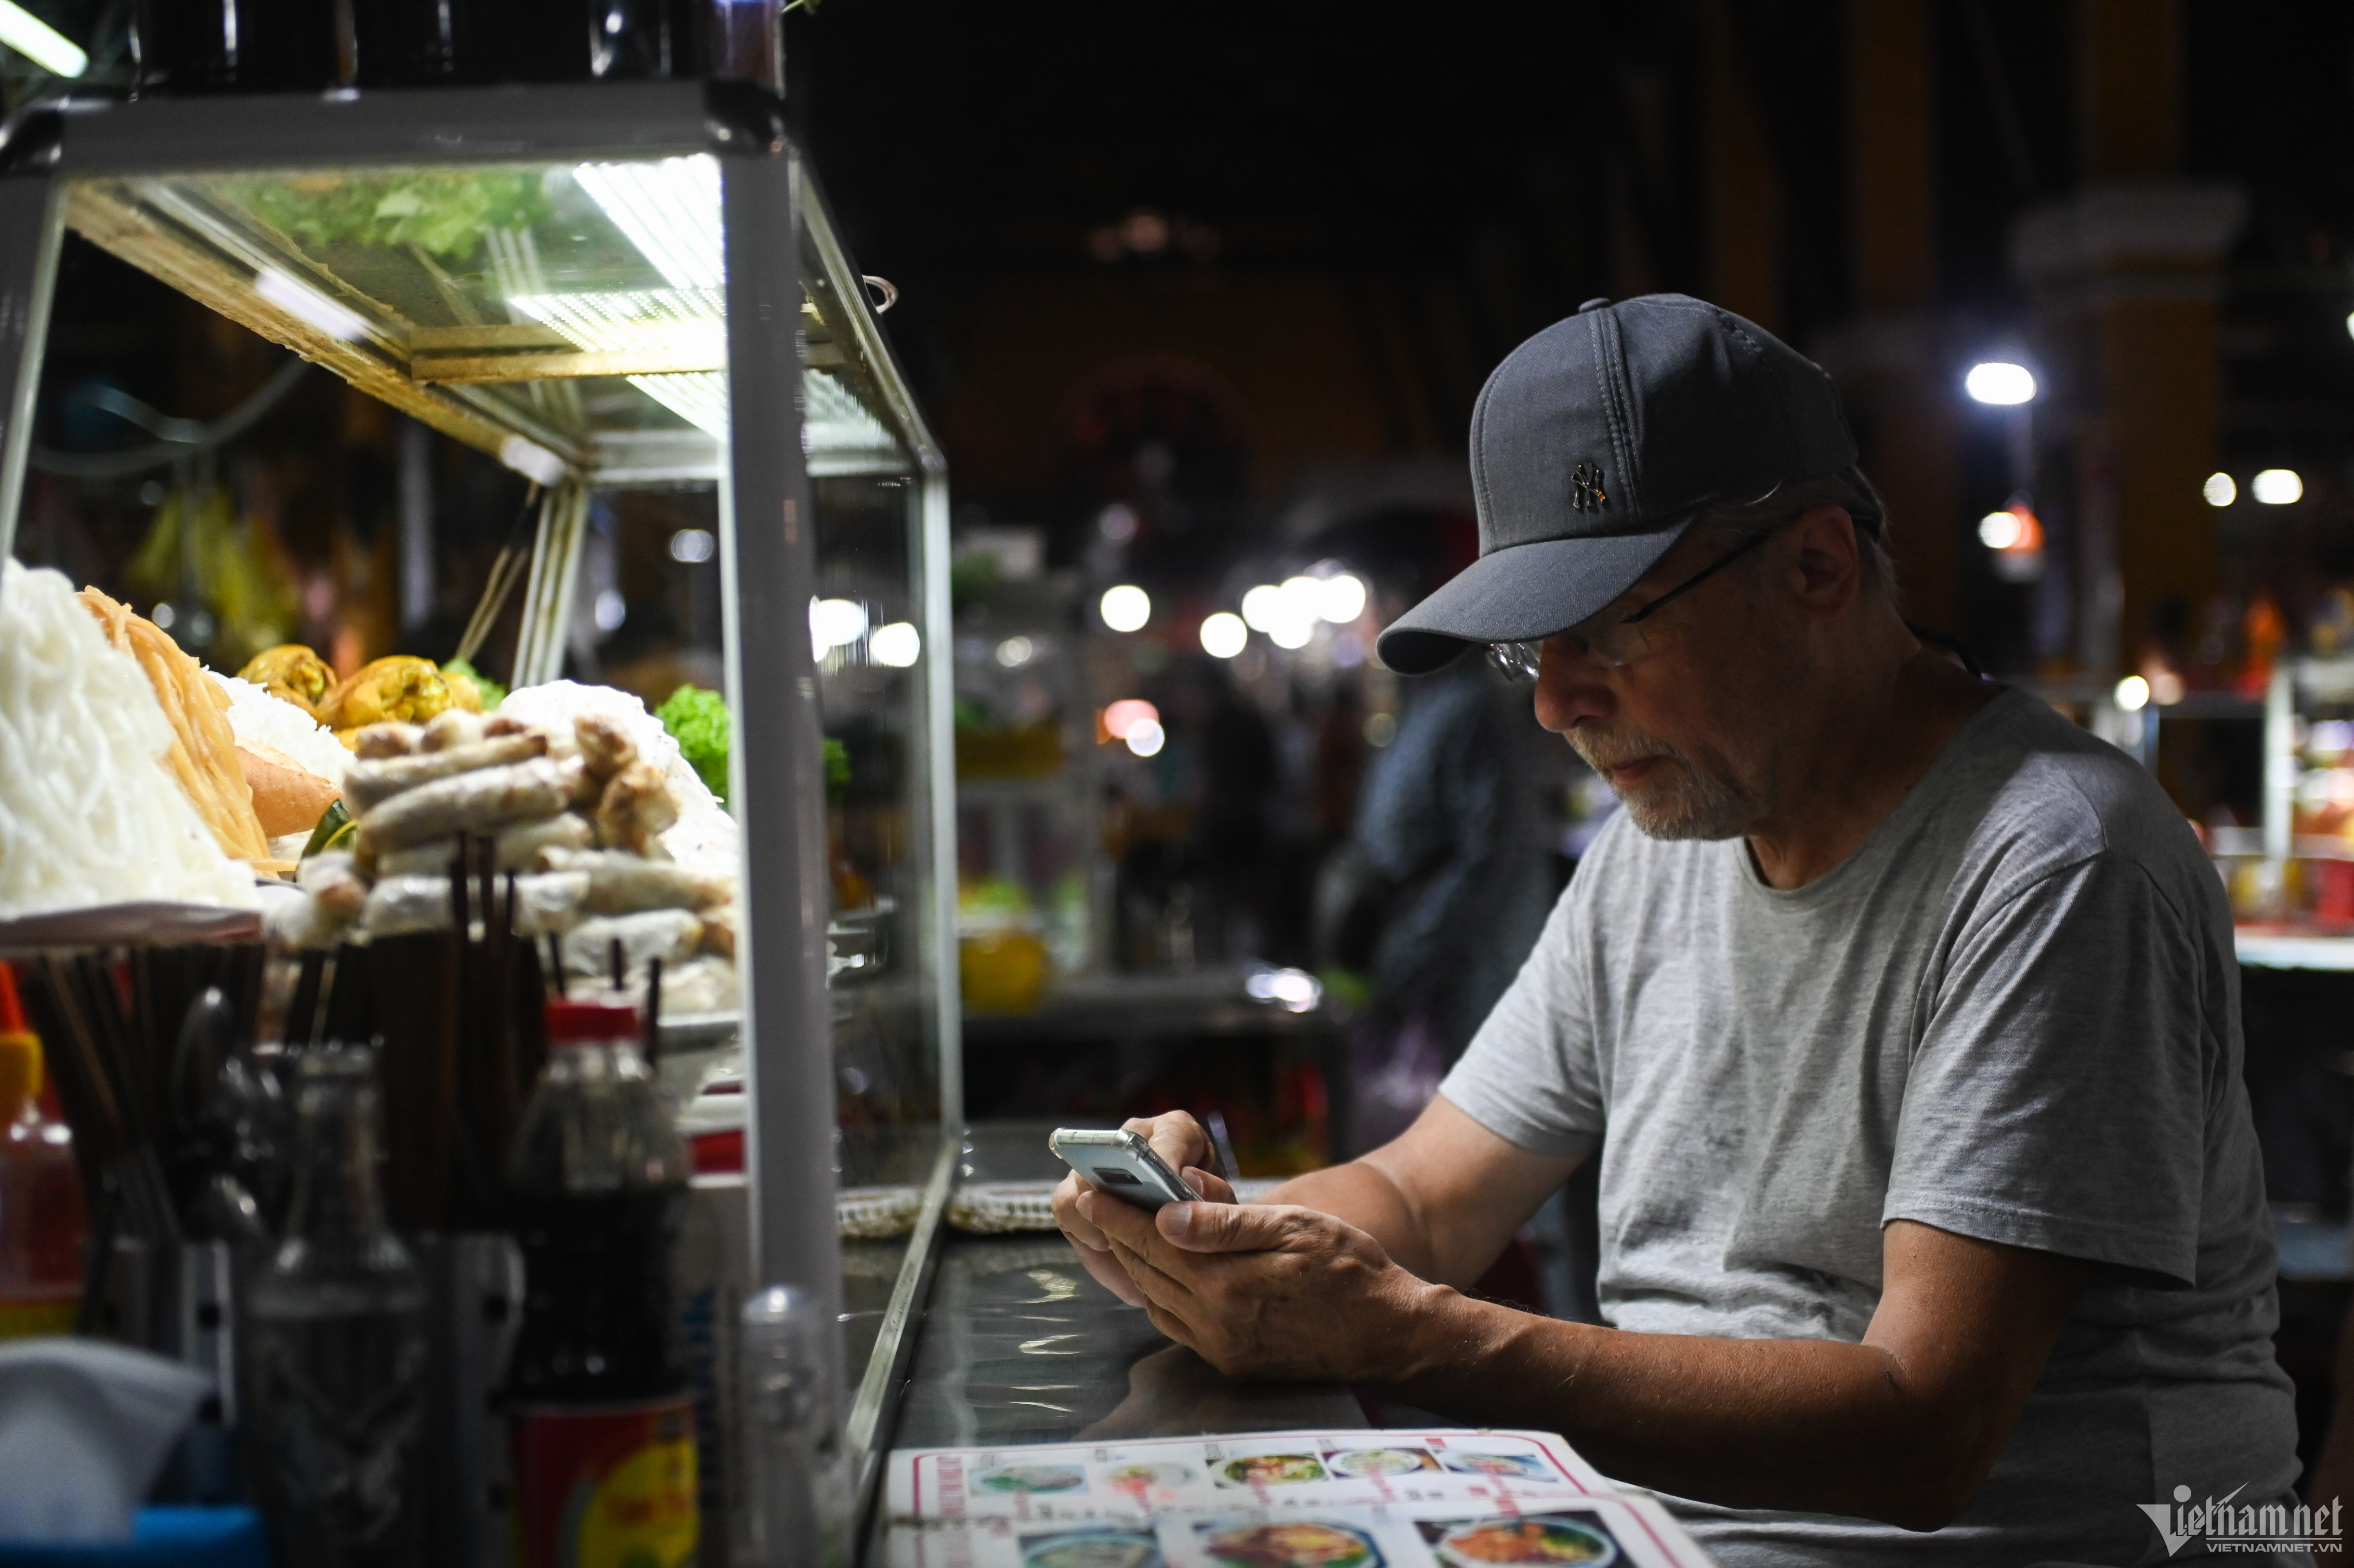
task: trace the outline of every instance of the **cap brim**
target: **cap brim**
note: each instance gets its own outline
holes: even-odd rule
[[[1472,645],[1546,638],[1590,619],[1625,593],[1681,537],[1692,520],[1686,518],[1669,529],[1637,535],[1542,540],[1502,548],[1482,556],[1389,626],[1376,639],[1382,663],[1405,674],[1423,674],[1442,667]]]

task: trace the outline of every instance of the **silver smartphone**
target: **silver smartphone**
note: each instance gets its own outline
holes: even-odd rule
[[[1153,1150],[1142,1136],[1128,1130],[1092,1130],[1063,1128],[1055,1130],[1049,1139],[1049,1150],[1095,1187],[1142,1209],[1154,1210],[1171,1203],[1191,1202],[1199,1197]]]

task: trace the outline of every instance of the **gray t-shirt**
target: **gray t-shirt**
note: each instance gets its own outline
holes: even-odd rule
[[[2232,924],[2219,879],[2182,818],[2143,768],[2021,693],[2006,691],[1976,715],[1889,819],[1844,863],[1803,888],[1778,892],[1761,882],[1743,842],[1654,842],[1620,816],[1599,836],[1516,980],[1441,1088],[1446,1098],[1515,1145],[1549,1155],[1582,1155],[1601,1143],[1599,1300],[1606,1321],[1628,1330],[1739,1338],[1861,1339],[1882,1292],[1882,1224],[1894,1219],[2094,1261],[2096,1268],[1989,1480],[1956,1524],[1927,1537],[1858,1520],[1679,1505],[1696,1536],[1730,1568],[1806,1563],[2126,1563],[2165,1557],[2142,1505],[2191,1494],[2269,1501],[2297,1476],[2290,1385],[2274,1360],[2275,1252],[2244,1087]]]

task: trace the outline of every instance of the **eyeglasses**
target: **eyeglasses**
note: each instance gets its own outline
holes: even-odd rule
[[[1755,549],[1779,531],[1777,527],[1755,535],[1702,570],[1638,608],[1596,630],[1555,634],[1569,643],[1575,655],[1595,663],[1618,669],[1633,662],[1649,651],[1649,638],[1641,623],[1675,600]],[[1543,643],[1550,639],[1490,643],[1489,657],[1498,671],[1517,683],[1534,683],[1540,673]]]

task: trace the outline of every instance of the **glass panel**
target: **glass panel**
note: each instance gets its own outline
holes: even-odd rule
[[[68,210],[75,228],[268,335],[324,339],[330,363],[377,394],[466,425],[479,446],[493,430],[519,435],[571,463],[625,482],[666,477],[716,478],[726,427],[724,300],[717,162],[700,155],[646,162],[262,172],[132,177],[79,184]]]
[[[919,1184],[927,1178],[937,1145],[939,1097],[936,1022],[924,913],[932,894],[920,662],[928,655],[921,630],[914,482],[902,476],[857,476],[813,480],[821,599],[813,616],[829,777],[829,847],[834,903],[830,944],[843,1185]]]

